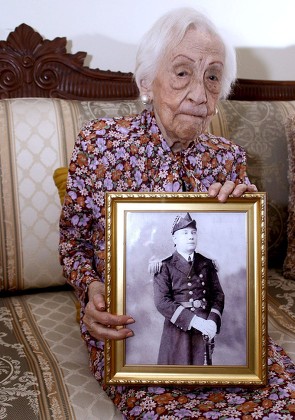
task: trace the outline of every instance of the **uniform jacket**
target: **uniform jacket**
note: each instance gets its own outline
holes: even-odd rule
[[[193,269],[189,264],[177,251],[164,260],[161,270],[154,278],[154,296],[155,304],[159,312],[168,320],[184,331],[188,330],[193,316],[197,315],[205,319],[216,321],[218,333],[221,325],[221,317],[224,306],[224,294],[220,284],[216,268],[211,260],[198,253],[194,253]],[[181,305],[181,302],[191,302],[196,300],[199,307],[187,308]]]

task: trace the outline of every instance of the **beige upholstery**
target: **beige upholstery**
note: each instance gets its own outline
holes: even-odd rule
[[[0,124],[1,128],[0,159],[1,176],[0,187],[0,229],[1,233],[0,252],[0,290],[17,290],[46,287],[64,284],[58,260],[57,248],[58,244],[58,222],[60,211],[60,204],[52,176],[55,169],[61,166],[67,166],[78,130],[84,121],[99,116],[111,116],[140,111],[141,107],[139,101],[85,102],[38,98],[0,100]]]
[[[251,181],[257,185],[259,191],[266,191],[268,195],[268,224],[269,266],[278,268],[282,266],[286,255],[287,241],[288,198],[289,194],[288,173],[288,163],[287,140],[285,132],[285,126],[288,116],[295,114],[295,101],[254,102],[240,101],[222,101],[219,106],[219,112],[214,118],[212,124],[212,131],[234,141],[246,149],[248,160],[248,174]]]

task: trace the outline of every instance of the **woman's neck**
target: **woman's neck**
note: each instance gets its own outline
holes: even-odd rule
[[[168,134],[161,122],[159,118],[158,119],[156,113],[154,113],[155,118],[158,126],[163,137],[170,148],[174,154],[179,153],[184,150],[187,149],[190,144],[197,139],[197,135],[195,138],[185,139],[180,140],[179,138],[172,137],[172,136]]]

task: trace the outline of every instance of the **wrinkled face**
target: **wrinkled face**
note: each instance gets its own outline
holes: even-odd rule
[[[191,227],[187,227],[176,231],[173,235],[173,240],[176,247],[177,251],[181,253],[190,254],[196,249],[197,243],[197,230]]]
[[[161,62],[154,81],[148,93],[153,101],[154,110],[157,122],[165,139],[173,150],[182,149],[204,132],[215,112],[216,105],[220,94],[225,56],[224,46],[217,36],[195,29],[189,29],[180,44],[166,53]]]

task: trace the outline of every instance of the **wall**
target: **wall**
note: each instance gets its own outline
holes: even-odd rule
[[[137,45],[143,33],[148,29],[155,19],[168,10],[182,6],[193,6],[208,14],[232,39],[238,53],[238,76],[248,78],[295,80],[295,33],[294,26],[295,4],[294,0],[192,0],[124,0],[25,0],[10,0],[1,3],[0,26],[0,39],[4,40],[15,27],[24,22],[30,25],[48,39],[60,36],[66,36],[69,42],[68,48],[73,53],[79,51],[88,51],[87,64],[94,68],[127,71],[133,71]]]

